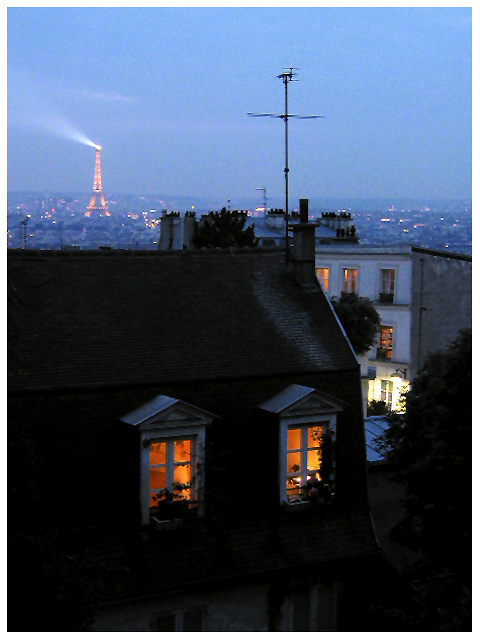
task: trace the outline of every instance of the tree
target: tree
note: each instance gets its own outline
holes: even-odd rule
[[[196,221],[192,242],[196,248],[211,248],[218,247],[222,248],[237,247],[255,247],[258,243],[258,239],[255,238],[254,229],[254,224],[244,229],[246,218],[246,212],[240,211],[229,212],[224,208],[219,212],[210,212],[207,217],[200,221]]]
[[[380,317],[373,304],[368,298],[362,297],[355,293],[350,293],[342,292],[340,299],[332,297],[331,301],[334,309],[354,350],[357,355],[363,355],[375,344],[380,327]]]
[[[407,545],[418,552],[421,558],[414,568],[416,579],[431,584],[434,576],[437,590],[432,598],[430,613],[437,618],[437,630],[464,631],[469,624],[469,602],[471,583],[471,406],[472,330],[464,330],[445,350],[429,356],[405,397],[405,414],[388,415],[389,427],[377,445],[387,461],[392,463],[406,489],[406,517],[393,532],[396,541]],[[430,585],[425,593],[432,594]]]

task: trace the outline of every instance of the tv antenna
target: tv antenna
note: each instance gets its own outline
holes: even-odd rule
[[[303,119],[312,119],[323,118],[326,116],[318,115],[297,115],[288,113],[288,83],[292,81],[299,81],[295,79],[297,68],[292,67],[284,68],[282,73],[277,76],[284,83],[285,89],[285,111],[283,114],[263,113],[249,113],[246,115],[253,117],[270,117],[283,119],[285,123],[285,167],[284,171],[285,177],[285,232],[286,256],[287,262],[289,253],[288,238],[288,176],[289,172],[288,161],[288,118]]]

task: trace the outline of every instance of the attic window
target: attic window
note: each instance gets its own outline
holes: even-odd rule
[[[203,499],[204,485],[203,470],[206,428],[217,417],[212,414],[178,399],[162,396],[158,396],[120,419],[139,432],[139,502],[142,524],[147,524],[152,521],[161,522],[179,519],[194,507],[200,516],[203,512]]]
[[[299,385],[291,385],[261,405],[261,409],[278,416],[279,436],[279,472],[280,502],[290,505],[310,501],[320,502],[329,501],[335,486],[335,447],[337,414],[344,409],[345,403],[330,395],[315,389]]]
[[[306,496],[314,486],[314,481],[321,481],[321,444],[324,425],[315,425],[289,426],[287,433],[287,452],[286,456],[287,470],[286,493],[288,502],[294,502]],[[311,483],[310,489],[307,483]]]

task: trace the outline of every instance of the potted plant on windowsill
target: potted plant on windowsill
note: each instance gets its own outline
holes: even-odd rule
[[[173,491],[170,491],[166,488],[159,491],[154,498],[157,502],[156,506],[151,508],[150,513],[153,521],[159,523],[183,519],[194,514],[195,510],[192,501],[180,493],[174,493],[184,491],[190,489],[190,484],[184,484],[176,482],[173,486]]]
[[[332,492],[330,486],[321,480],[319,480],[315,477],[310,477],[302,488],[302,495],[303,499],[315,505],[330,504],[332,500]]]

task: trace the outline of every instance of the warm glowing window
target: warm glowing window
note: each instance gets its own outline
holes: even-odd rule
[[[317,273],[317,277],[321,284],[324,291],[327,292],[328,290],[328,279],[329,269],[327,268],[317,268],[316,273]]]
[[[380,301],[387,302],[393,302],[395,282],[395,269],[380,269]]]
[[[356,292],[357,269],[344,268],[343,272],[342,291],[349,293],[353,293]]]
[[[387,408],[392,409],[393,387],[393,382],[389,380],[381,379],[381,393],[380,400],[386,403]]]
[[[379,356],[390,359],[392,356],[393,332],[393,328],[390,326],[381,326],[380,335]]]
[[[196,441],[194,437],[178,439],[171,438],[151,443],[149,449],[149,507],[154,507],[163,501],[190,501],[194,496],[194,490],[192,470],[195,465],[195,453]]]
[[[297,501],[302,495],[306,484],[309,479],[320,479],[321,455],[321,448],[322,425],[315,425],[311,426],[305,425],[296,427],[289,428],[287,433],[286,494],[289,502]]]

